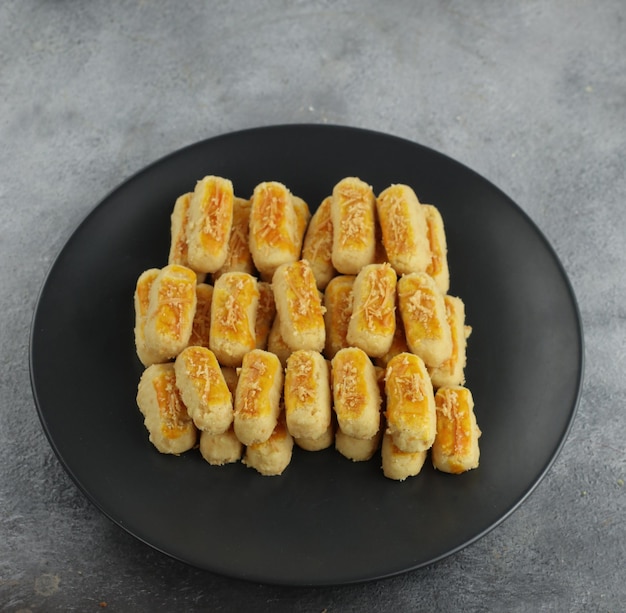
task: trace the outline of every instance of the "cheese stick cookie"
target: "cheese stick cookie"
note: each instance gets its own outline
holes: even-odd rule
[[[379,357],[388,352],[393,341],[396,325],[395,311],[397,275],[389,263],[367,265],[357,275],[353,288],[352,314],[350,318],[346,337],[349,345],[356,346],[362,349],[371,357]]]
[[[231,393],[224,378],[219,364],[213,352],[204,347],[196,346],[191,346],[182,351],[175,360],[175,367],[176,383],[189,414],[198,429],[213,434],[219,434],[228,429],[233,420],[233,403]]]
[[[321,352],[325,344],[324,308],[318,291],[313,273],[307,261],[299,261],[279,266],[274,274],[272,283],[277,312],[280,319],[280,331],[283,339],[292,350],[307,349]]]
[[[187,346],[191,335],[197,302],[196,289],[196,274],[189,268],[175,264],[170,264],[161,269],[151,285],[149,293],[149,303],[144,328],[144,335],[146,346],[151,354],[160,356],[160,362],[173,358]]]
[[[189,207],[193,193],[189,192],[180,196],[176,201],[170,219],[170,234],[171,238],[168,259],[168,264],[178,264],[194,269],[189,262],[188,255],[187,230],[189,223]],[[204,282],[206,275],[204,272],[195,271],[198,278],[198,282]]]
[[[427,227],[427,233],[430,255],[430,260],[428,265],[426,271],[433,279],[443,294],[447,293],[449,289],[449,270],[447,256],[447,244],[443,220],[439,211],[434,205],[422,204],[425,215]]]
[[[334,408],[338,423],[338,427],[349,436],[362,439],[370,439],[376,435],[380,426],[380,411],[381,399],[374,366],[365,352],[355,347],[340,349],[332,360],[332,384]]]
[[[315,277],[318,289],[324,290],[330,281],[335,275],[335,270],[332,261],[333,230],[331,216],[331,205],[332,197],[325,198],[311,217],[304,239],[302,251],[302,259],[309,261]]]
[[[245,354],[256,346],[256,333],[255,329],[259,295],[256,278],[246,273],[240,272],[230,272],[222,274],[215,283],[212,303],[210,333],[210,349],[214,352],[220,363],[225,366],[239,366]]]
[[[275,318],[276,310],[273,291],[270,283],[259,281],[257,285],[259,292],[259,300],[257,310],[255,328],[256,344],[256,348],[261,349],[266,349],[271,328]]]
[[[228,241],[227,254],[224,263],[219,269],[214,272],[213,279],[216,280],[220,276],[226,272],[245,272],[249,274],[255,274],[254,265],[250,251],[249,242],[250,201],[239,197],[234,197],[233,202],[233,216],[232,225]]]
[[[344,433],[341,429],[337,429],[335,436],[335,449],[343,456],[355,462],[367,461],[373,457],[380,445],[382,430],[379,429],[376,435],[369,439],[361,439],[355,438]]]
[[[215,272],[222,267],[227,257],[229,240],[233,221],[233,215],[234,197],[232,184],[230,180],[214,176],[208,176],[197,182],[194,192],[189,205],[189,218],[187,230],[188,260],[191,267],[195,270],[207,273]]]
[[[398,304],[404,327],[408,346],[413,353],[420,356],[429,367],[438,366],[452,355],[452,342],[450,328],[446,318],[446,312],[443,296],[432,278],[427,273],[411,273],[401,277],[397,284]]]
[[[288,357],[290,356],[293,351],[284,340],[281,334],[280,314],[276,313],[268,338],[267,347],[267,351],[268,351],[276,355],[279,359],[283,367],[286,367]]]
[[[381,453],[383,473],[385,477],[395,480],[402,481],[411,476],[416,476],[421,470],[425,462],[427,455],[427,450],[412,452],[406,452],[399,449],[394,443],[390,434],[386,433],[383,436]]]
[[[134,296],[135,318],[134,336],[137,355],[144,366],[167,360],[155,350],[152,350],[147,346],[145,338],[145,327],[149,306],[150,288],[161,270],[154,268],[144,271],[137,280]]]
[[[245,445],[250,445],[267,440],[275,428],[280,411],[280,402],[284,379],[282,366],[277,356],[262,350],[254,349],[244,356],[239,376],[235,398],[234,421],[234,429],[239,440]]]
[[[196,308],[193,320],[192,329],[188,346],[197,346],[210,347],[210,326],[211,308],[213,292],[213,286],[205,283],[199,283],[196,287]]]
[[[187,232],[189,205],[193,194],[189,192],[178,197],[175,203],[170,219],[170,235],[171,239],[168,260],[168,264],[179,264],[185,266],[189,266],[188,257]]]
[[[190,192],[180,196],[176,201],[170,219],[170,237],[171,235],[170,249],[168,257],[168,264],[178,264],[194,269],[189,262],[188,255],[187,230],[189,223],[189,206],[194,192]],[[206,279],[206,274],[195,270],[199,283]]]
[[[391,436],[395,445],[402,451],[411,452],[425,451],[432,446],[435,436],[437,422],[432,384],[422,358],[410,353],[403,353],[394,357],[387,366],[385,383],[387,431]]]
[[[333,189],[331,205],[331,217],[333,230],[332,263],[336,270],[343,274],[357,274],[363,266],[374,262],[376,247],[376,220],[375,216],[376,200],[371,187],[356,177],[347,177],[338,182]]]
[[[287,360],[284,385],[284,398],[286,421],[289,432],[296,438],[316,439],[322,436],[327,430],[331,422],[331,400],[329,374],[329,365],[320,353],[307,350],[299,350],[291,354]]]
[[[247,447],[244,455],[243,462],[246,466],[253,468],[261,474],[265,476],[276,476],[282,474],[291,461],[293,446],[293,439],[288,430],[285,423],[284,416],[281,416],[276,426],[268,439],[262,442],[252,444]]]
[[[210,465],[220,466],[239,461],[243,453],[243,446],[236,436],[232,426],[224,432],[219,434],[214,434],[204,431],[200,432],[200,438],[199,449],[202,456]]]
[[[294,195],[292,197],[294,209],[295,210],[297,223],[296,225],[297,229],[296,234],[296,246],[299,258],[300,258],[305,234],[311,218],[311,213],[308,204],[301,198]]]
[[[325,354],[328,359],[332,359],[339,350],[349,346],[347,339],[348,327],[352,313],[353,288],[356,277],[352,275],[338,275],[329,281],[324,294],[324,305],[325,309],[324,318],[326,331]]]
[[[432,450],[432,459],[434,467],[440,471],[457,474],[478,467],[480,454],[478,442],[481,432],[476,422],[476,418],[473,410],[474,406],[472,395],[469,389],[459,386],[453,387],[443,387],[438,390],[435,398],[437,410],[437,433]]]
[[[300,255],[301,241],[299,234],[302,224],[302,220],[298,218],[291,193],[283,184],[276,182],[264,182],[255,187],[251,201],[249,233],[249,246],[255,266],[264,278],[271,278],[275,270],[282,264],[297,261]]]
[[[413,190],[407,185],[395,184],[382,191],[376,201],[379,222],[382,232],[382,241],[386,251],[389,262],[399,274],[425,271],[430,261],[430,255],[427,234],[426,220],[423,208]]]
[[[166,454],[173,454],[177,455],[189,450],[196,444],[197,436],[197,431],[176,387],[174,367],[172,363],[150,365],[142,374],[138,387],[137,398],[137,404],[144,417],[144,424],[149,433],[149,439],[159,452]]]
[[[302,437],[298,438],[294,437],[294,441],[297,446],[307,451],[318,451],[326,449],[332,445],[335,439],[335,428],[332,420],[325,432],[320,436],[316,438],[312,438]]]
[[[445,294],[444,299],[446,310],[446,317],[451,331],[452,347],[451,356],[440,365],[429,370],[433,386],[437,388],[444,386],[456,386],[463,385],[465,379],[464,370],[466,363],[466,351],[467,339],[472,329],[465,325],[465,307],[463,302],[460,298]]]

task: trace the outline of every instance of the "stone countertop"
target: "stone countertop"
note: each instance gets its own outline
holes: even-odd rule
[[[338,611],[624,611],[626,599],[626,487],[626,411],[626,172],[626,5],[622,0],[486,2],[262,1],[183,3],[151,0],[87,3],[4,0],[0,5],[0,251],[0,348],[2,360],[0,427],[0,609],[12,613],[67,611]],[[439,150],[479,172],[515,200],[547,237],[564,265],[578,299],[586,340],[586,370],[579,410],[566,443],[548,475],[515,513],[479,541],[430,567],[366,584],[323,588],[283,588],[240,581],[200,571],[152,550],[107,520],[76,487],[57,460],[38,420],[29,382],[29,331],[37,296],[52,261],[80,221],[114,186],[157,158],[200,139],[244,128],[285,123],[330,123],[366,128],[398,135]]]

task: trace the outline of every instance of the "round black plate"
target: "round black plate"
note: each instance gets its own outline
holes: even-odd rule
[[[430,564],[475,541],[509,515],[534,488],[552,464],[567,434],[578,403],[583,367],[582,330],[574,295],[559,261],[541,233],[518,206],[485,179],[444,155],[409,141],[371,131],[326,125],[288,125],[247,130],[202,141],[163,158],[125,182],[96,207],[78,228],[56,259],[42,290],[33,323],[31,341],[31,379],[40,419],[56,455],[79,487],[104,514],[140,540],[177,559],[217,573],[262,582],[293,585],[340,584],[380,578]],[[448,241],[452,294],[462,297],[473,332],[468,345],[467,384],[474,394],[478,423],[482,430],[480,468],[458,477],[435,472],[428,462],[420,475],[401,483],[383,478],[379,457],[365,463],[352,463],[332,449],[314,453],[298,449],[282,477],[266,478],[240,464],[211,468],[195,450],[181,457],[160,455],[150,444],[134,399],[141,368],[134,351],[132,298],[136,279],[144,269],[165,265],[169,246],[169,218],[175,199],[208,173],[231,178],[238,196],[249,196],[257,182],[279,180],[315,208],[343,176],[359,176],[378,192],[394,182],[412,185],[422,202],[436,204],[444,218]]]

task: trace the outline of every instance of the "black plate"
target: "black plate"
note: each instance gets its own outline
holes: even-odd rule
[[[300,585],[351,583],[392,575],[432,563],[472,543],[507,517],[530,493],[551,466],[567,435],[579,398],[583,366],[582,330],[574,295],[562,267],[545,238],[520,208],[488,181],[450,158],[404,139],[354,128],[316,125],[289,125],[240,131],[197,143],[158,161],[122,184],[83,221],[56,259],[42,290],[32,327],[31,376],[36,403],[45,432],[60,461],[83,492],[109,518],[150,546],[192,565],[229,576],[270,583]],[[134,399],[141,368],[134,352],[132,296],[136,279],[144,269],[165,265],[169,246],[169,218],[176,196],[190,190],[206,173],[229,177],[239,195],[249,196],[257,182],[280,180],[315,207],[343,176],[359,176],[379,191],[393,183],[411,184],[422,202],[435,204],[443,214],[448,239],[452,294],[462,296],[473,331],[468,348],[467,385],[472,389],[482,434],[480,468],[457,477],[435,472],[428,463],[419,476],[400,483],[383,478],[379,458],[355,465],[331,449],[316,453],[295,450],[292,462],[282,477],[266,478],[240,464],[213,468],[194,451],[180,457],[160,455],[150,444]]]

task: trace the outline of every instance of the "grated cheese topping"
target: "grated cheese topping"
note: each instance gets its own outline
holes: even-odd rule
[[[164,435],[169,438],[176,438],[182,434],[190,424],[191,420],[182,401],[179,391],[175,384],[175,379],[173,371],[154,378],[153,385],[155,392],[161,420],[161,430]]]
[[[209,237],[220,243],[226,240],[226,229],[228,225],[229,214],[230,210],[229,205],[230,195],[218,186],[211,186],[214,190],[208,200],[205,210],[203,228],[203,233]]]
[[[319,214],[312,222],[306,237],[305,244],[302,255],[304,259],[308,259],[311,261],[330,261],[332,252],[333,232],[332,220],[330,214],[330,200],[328,200],[328,206],[320,205]]]
[[[186,312],[190,306],[189,286],[180,282],[164,280],[159,289],[159,305],[157,313],[158,323],[158,327],[165,330],[168,334],[176,338],[180,337],[182,325],[185,318]]]
[[[290,268],[285,277],[288,290],[287,299],[290,311],[294,317],[302,323],[304,319],[322,317],[325,310],[321,303],[317,289],[315,278],[311,269],[307,262],[302,260],[293,264]]]
[[[411,251],[414,247],[413,235],[409,231],[407,217],[406,206],[403,200],[395,195],[389,195],[385,202],[385,213],[383,218],[385,222],[383,227],[385,242],[385,248],[392,256],[407,251]]]
[[[240,323],[247,320],[246,312],[241,304],[248,301],[243,299],[242,295],[246,290],[247,283],[240,277],[232,277],[227,280],[227,284],[220,290],[222,300],[225,293],[227,294],[222,308],[220,312],[221,316],[220,323],[226,330],[236,331]]]
[[[207,346],[210,330],[211,300],[208,296],[205,298],[198,294],[198,298],[193,323],[192,331],[189,344],[190,346],[197,345]]]
[[[451,436],[448,442],[449,454],[461,455],[465,452],[468,442],[471,433],[467,422],[469,417],[465,402],[461,403],[458,394],[455,390],[449,390],[444,394],[440,394],[441,402],[438,409],[447,421],[447,428]]]
[[[395,324],[395,317],[394,294],[395,286],[389,273],[391,267],[387,262],[381,266],[374,269],[368,277],[369,286],[366,298],[364,302],[360,307],[357,313],[365,319],[367,328],[371,329],[376,325],[391,329]]]
[[[266,374],[268,368],[265,362],[259,358],[247,361],[245,371],[243,368],[241,372],[245,372],[245,382],[243,382],[245,393],[241,403],[240,413],[245,416],[255,416],[258,412],[258,405],[263,389],[261,382]]]
[[[291,381],[291,388],[300,403],[307,403],[313,401],[315,397],[315,387],[312,381],[313,373],[313,364],[310,358],[305,355],[298,355],[292,354],[291,358],[288,363],[288,367]]]

